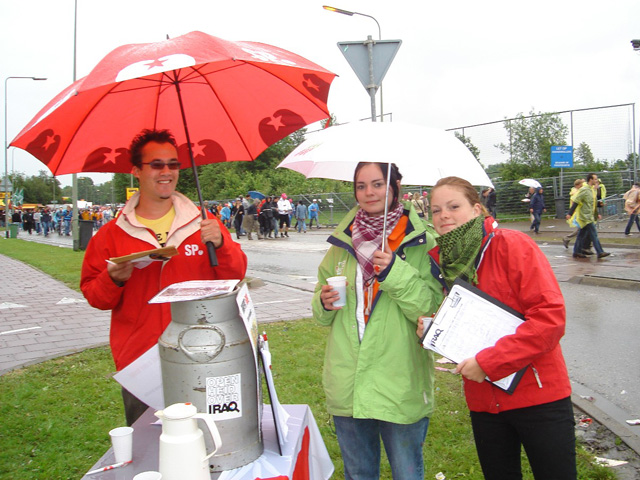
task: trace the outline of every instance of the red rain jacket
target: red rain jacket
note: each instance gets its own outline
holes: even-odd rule
[[[480,351],[476,356],[478,363],[491,380],[497,380],[528,366],[524,375],[511,396],[489,382],[478,383],[464,379],[464,384],[467,404],[471,411],[493,413],[547,403],[568,397],[572,393],[566,366],[559,343],[565,331],[566,314],[564,300],[557,281],[547,259],[531,238],[521,232],[504,229],[495,229],[494,218],[486,217],[484,224],[485,235],[478,270],[478,288],[524,315],[526,320],[517,330],[515,334],[504,337],[493,346]],[[437,279],[439,272],[439,246],[430,251],[433,260],[432,267]]]
[[[167,239],[166,246],[175,245],[180,253],[165,262],[154,262],[141,269],[135,268],[131,277],[123,287],[118,287],[108,276],[106,259],[160,247],[154,233],[137,221],[134,210],[138,199],[138,194],[131,198],[117,219],[104,225],[89,242],[82,267],[81,288],[85,297],[93,307],[103,310],[112,310],[110,337],[110,344],[117,371],[121,370],[154,345],[171,320],[170,304],[147,304],[149,300],[168,285],[189,280],[244,279],[248,260],[238,244],[233,241],[227,229],[220,223],[224,243],[216,252],[219,264],[215,267],[210,266],[206,247],[201,241],[199,224],[201,219],[200,211],[189,199],[175,192],[172,197],[176,214]],[[208,218],[216,218],[208,212]]]

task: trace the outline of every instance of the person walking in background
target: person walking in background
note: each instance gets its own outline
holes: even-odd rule
[[[604,252],[598,238],[597,231],[595,227],[597,202],[595,189],[598,182],[598,178],[596,174],[590,173],[587,177],[586,181],[576,194],[573,200],[574,202],[566,216],[567,220],[571,218],[578,208],[580,209],[575,218],[576,221],[581,228],[574,245],[573,258],[586,258],[585,247],[587,241],[592,243],[597,253],[598,258],[602,258],[608,256],[609,252]]]
[[[29,233],[31,236],[34,225],[34,219],[32,210],[28,209],[27,210],[23,212],[22,218],[23,224],[23,229]]]
[[[258,206],[261,200],[257,199],[252,199],[249,208],[246,210],[243,221],[243,229],[247,234],[248,240],[253,240],[252,233],[255,232],[259,241],[263,238],[259,228],[258,210]]]
[[[220,218],[222,222],[225,227],[230,228],[231,209],[230,208],[229,203],[225,203],[220,212]]]
[[[625,201],[624,207],[626,212],[629,214],[629,220],[624,231],[626,236],[631,236],[631,229],[634,223],[635,223],[640,233],[640,221],[638,217],[640,213],[640,183],[634,183],[631,189],[625,193],[623,197]]]
[[[297,221],[297,231],[299,234],[302,230],[305,234],[307,229],[306,225],[307,211],[307,207],[303,203],[301,199],[295,209],[295,214]]]
[[[310,204],[308,208],[309,224],[309,228],[311,229],[313,225],[314,219],[316,223],[316,228],[318,229],[320,228],[318,219],[319,217],[319,207],[317,201],[317,199],[313,199],[311,204]]]
[[[563,237],[563,245],[567,250],[571,239],[575,237],[579,234],[580,229],[579,225],[575,219],[580,209],[576,209],[571,217],[567,221],[570,227],[575,227],[573,232]],[[570,194],[570,209],[573,204],[575,196],[586,181],[583,179],[577,179],[574,181],[574,185],[571,189]]]
[[[52,217],[49,209],[45,208],[41,216],[41,218],[42,230],[45,237],[48,237],[49,232],[51,228],[51,219]]]
[[[293,210],[292,206],[285,193],[282,193],[280,198],[277,202],[277,207],[279,218],[279,223],[280,237],[288,237],[288,230],[290,226],[290,216]]]
[[[541,222],[541,216],[543,212],[546,212],[546,208],[544,200],[543,192],[543,188],[538,188],[533,196],[532,196],[529,207],[530,208],[530,212],[533,216],[533,221],[529,230],[533,230],[538,235]]]
[[[428,190],[427,192],[426,190],[422,192],[421,200],[425,213],[425,220],[427,220],[428,222],[429,216],[429,209]]]
[[[483,349],[475,356],[461,361],[454,370],[463,376],[466,401],[469,408],[477,453],[485,479],[491,480],[522,479],[521,452],[523,446],[536,480],[575,480],[577,476],[576,465],[575,428],[570,382],[560,343],[565,331],[566,315],[564,299],[553,271],[544,254],[531,238],[521,232],[497,227],[497,223],[483,207],[477,192],[469,182],[457,177],[446,177],[438,181],[431,192],[432,221],[438,235],[437,246],[429,252],[433,261],[433,274],[447,293],[457,279],[465,280],[492,297],[523,314],[526,320],[515,332],[500,339],[494,346]],[[524,373],[511,395],[486,380],[496,381],[523,369]],[[422,337],[424,327],[420,318],[416,333]]]
[[[37,234],[41,234],[42,231],[41,226],[41,210],[38,208],[36,208],[33,214],[33,218],[35,230]]]
[[[485,208],[494,219],[497,219],[497,213],[496,209],[497,197],[495,190],[490,187],[486,187],[482,192],[482,202]]]
[[[73,213],[72,208],[68,206],[65,211],[64,214],[63,218],[64,226],[64,232],[65,236],[70,236],[72,217],[73,219]]]
[[[423,202],[422,201],[421,196],[419,192],[415,192],[412,197],[411,202],[415,210],[420,218],[425,219],[427,216],[427,212]]]
[[[261,208],[260,214],[264,219],[264,234],[263,232],[265,238],[274,238],[274,204],[272,196],[267,196],[264,203]],[[275,235],[277,237],[277,229]]]
[[[442,297],[437,281],[431,276],[427,251],[436,244],[432,235],[409,202],[399,203],[402,176],[392,163],[388,190],[386,179],[388,164],[360,163],[355,170],[354,187],[357,206],[348,213],[328,239],[331,246],[318,268],[318,280],[312,301],[313,317],[319,324],[330,327],[324,363],[323,380],[328,412],[332,415],[343,461],[345,479],[378,479],[380,474],[380,444],[382,439],[394,480],[424,480],[423,446],[434,407],[434,356],[418,344],[413,334],[419,315],[435,313]],[[340,295],[326,281],[336,275],[347,276],[345,307],[334,306]],[[387,222],[385,250],[381,251],[383,226]],[[384,217],[386,194],[388,193],[388,217]]]
[[[237,198],[231,212],[232,216],[237,239],[239,239],[242,234],[242,228],[243,218],[245,214],[245,210],[244,205],[241,198]]]

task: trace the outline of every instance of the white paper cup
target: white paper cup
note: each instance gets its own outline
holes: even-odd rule
[[[161,480],[163,475],[159,472],[155,471],[145,471],[147,472],[142,472],[138,474],[133,477],[133,480]]]
[[[134,429],[130,427],[118,427],[110,431],[109,434],[110,435],[116,463],[127,462],[132,461],[132,438]]]
[[[335,307],[341,307],[346,305],[346,276],[334,276],[326,279],[328,285],[338,292],[339,296],[338,300],[332,304]]]

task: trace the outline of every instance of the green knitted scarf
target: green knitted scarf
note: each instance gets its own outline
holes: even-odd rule
[[[440,264],[443,277],[448,287],[451,288],[456,278],[461,278],[473,284],[477,284],[477,274],[475,264],[475,260],[481,248],[483,236],[483,225],[484,219],[481,215],[472,220],[437,238],[436,241],[440,248]]]

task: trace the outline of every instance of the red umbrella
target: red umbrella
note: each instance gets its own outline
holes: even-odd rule
[[[195,166],[218,162],[253,160],[270,145],[310,123],[329,117],[326,103],[330,84],[336,75],[312,62],[281,48],[254,42],[231,42],[199,32],[193,32],[173,39],[155,43],[126,45],[113,50],[85,77],[66,88],[38,113],[10,144],[25,150],[47,165],[54,175],[83,172],[129,173],[131,169],[128,148],[131,139],[144,128],[169,129],[176,137],[181,158],[188,153],[193,167],[200,203],[203,204]]]

